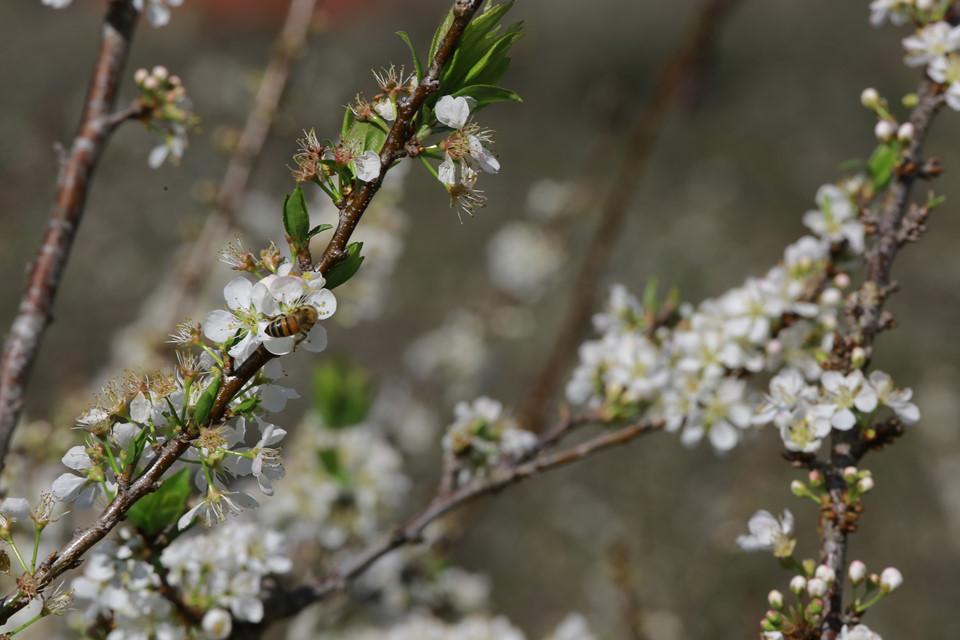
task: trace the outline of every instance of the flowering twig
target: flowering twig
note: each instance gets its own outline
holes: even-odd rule
[[[439,491],[422,510],[394,532],[343,563],[340,567],[313,584],[304,585],[291,591],[278,592],[266,608],[267,614],[260,625],[246,625],[234,630],[234,637],[258,637],[266,624],[294,615],[310,605],[323,600],[340,591],[384,556],[401,547],[421,542],[423,533],[427,526],[442,517],[481,497],[495,493],[507,487],[546,472],[584,459],[603,450],[626,444],[641,436],[661,430],[664,425],[663,421],[645,419],[599,435],[559,451],[551,451],[542,438],[538,444],[539,453],[531,458],[503,464],[489,469],[487,474],[477,477],[461,486]],[[568,434],[578,428],[598,421],[579,417],[567,417],[551,433]]]
[[[456,0],[452,10],[452,20],[425,74],[412,94],[398,99],[396,119],[391,128],[380,152],[380,171],[375,179],[365,182],[348,197],[340,212],[340,219],[331,240],[314,267],[317,272],[325,273],[346,255],[346,249],[352,234],[373,197],[379,189],[386,174],[396,161],[407,154],[407,145],[414,133],[415,118],[425,100],[439,89],[439,77],[445,63],[453,53],[465,28],[483,3],[481,0]]]
[[[32,264],[24,293],[4,346],[0,369],[0,470],[2,470],[12,437],[24,405],[26,389],[44,332],[50,323],[53,303],[84,209],[95,168],[110,135],[117,123],[112,113],[139,12],[131,0],[111,0],[103,25],[99,54],[90,80],[78,131],[59,171],[55,199],[40,249]]]
[[[63,573],[79,565],[85,553],[112,531],[138,499],[157,489],[162,476],[190,447],[198,434],[195,429],[218,424],[226,418],[229,404],[261,368],[275,356],[262,345],[238,367],[227,367],[224,372],[226,376],[205,419],[200,424],[163,444],[146,470],[129,485],[119,487],[117,494],[93,524],[78,533],[59,551],[51,555],[31,577],[31,592],[38,593]],[[315,270],[324,275],[342,256],[343,249],[392,164],[405,153],[404,148],[412,133],[414,122],[425,99],[438,88],[439,74],[455,50],[465,28],[482,4],[481,0],[457,0],[453,6],[451,23],[440,43],[426,75],[412,96],[400,103],[396,119],[381,152],[382,165],[378,177],[353,193],[342,211],[340,223]],[[27,594],[19,591],[5,600],[0,610],[0,625],[29,602]],[[599,447],[612,445],[597,443]]]
[[[548,356],[530,387],[520,411],[521,421],[535,431],[540,431],[551,398],[576,357],[577,349],[590,328],[590,319],[596,307],[600,281],[625,221],[629,205],[642,179],[646,163],[654,149],[672,104],[683,96],[692,79],[702,74],[702,67],[710,61],[709,53],[724,19],[740,0],[704,0],[683,43],[664,64],[656,81],[651,97],[639,114],[627,141],[625,153],[614,181],[600,204],[600,216],[572,288],[573,298],[568,304],[568,310]]]
[[[871,356],[875,339],[888,323],[884,319],[884,304],[892,289],[892,266],[902,242],[900,236],[910,208],[908,201],[921,161],[922,146],[934,117],[945,102],[942,90],[932,80],[923,80],[918,92],[918,102],[909,117],[914,133],[905,150],[904,157],[873,218],[876,228],[874,243],[865,256],[867,275],[860,289],[852,295],[847,314],[850,321],[838,335],[834,348],[832,365],[837,369],[850,370],[864,366]],[[846,482],[843,477],[843,470],[856,464],[875,445],[885,443],[897,436],[902,428],[895,420],[874,432],[874,437],[868,440],[861,431],[834,432],[829,463],[823,468],[830,497],[830,507],[821,511],[821,562],[842,575],[846,565],[847,538],[850,531],[847,522]],[[838,632],[842,626],[843,580],[837,580],[828,590],[823,626],[825,632]]]

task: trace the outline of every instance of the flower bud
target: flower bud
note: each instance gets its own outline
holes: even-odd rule
[[[820,297],[820,301],[821,305],[830,307],[838,305],[842,298],[842,294],[838,289],[830,287],[824,290]]]
[[[166,67],[158,65],[153,68],[152,73],[153,77],[160,81],[163,81],[167,79],[169,75],[169,73]]]
[[[861,94],[861,102],[864,107],[872,109],[876,108],[878,106],[880,97],[877,91],[873,88],[865,88]]]
[[[882,142],[887,142],[891,140],[897,131],[897,124],[891,120],[879,120],[875,127],[874,132],[877,139]]]
[[[202,627],[208,638],[215,640],[220,640],[228,637],[232,630],[232,619],[230,613],[220,608],[213,608],[206,612],[202,621]]]
[[[836,275],[833,280],[835,286],[840,289],[845,289],[850,285],[851,281],[850,277],[847,273],[841,272]]]
[[[857,488],[860,493],[866,493],[874,488],[874,481],[872,476],[865,476],[859,480],[857,484]]]
[[[816,470],[811,470],[808,475],[808,478],[811,485],[815,486],[821,486],[823,483],[823,476],[820,471]]]
[[[774,610],[778,610],[782,609],[784,602],[783,595],[780,591],[776,590],[771,590],[768,595],[768,603]]]
[[[861,561],[855,560],[849,565],[848,574],[850,581],[855,585],[860,584],[864,579],[866,575],[866,565]]]
[[[806,588],[809,595],[813,597],[819,597],[824,595],[827,590],[827,583],[819,577],[815,577],[807,581]]]
[[[903,583],[903,578],[901,572],[892,566],[883,570],[880,577],[880,586],[883,591],[887,593],[891,592],[898,588]]]
[[[861,347],[855,347],[851,353],[851,363],[854,368],[861,368],[866,360],[866,351]]]
[[[790,485],[791,492],[798,497],[803,497],[808,494],[808,490],[805,484],[798,480],[793,480]]]
[[[836,577],[835,571],[830,567],[826,565],[821,565],[817,567],[815,574],[816,578],[822,579],[825,583],[830,584],[834,582]]]
[[[141,68],[135,72],[134,77],[135,83],[138,85],[142,85],[145,81],[148,76],[147,69]]]
[[[922,11],[927,11],[931,10],[934,6],[936,0],[915,0],[916,8]]]
[[[908,142],[913,140],[915,135],[915,128],[913,124],[909,122],[906,122],[899,127],[897,131],[897,139],[901,142]]]
[[[790,582],[789,588],[793,593],[798,595],[806,589],[807,583],[806,579],[802,575],[797,575],[792,578]]]
[[[842,473],[843,477],[846,482],[851,483],[857,480],[858,476],[858,469],[854,466],[849,466],[844,468]]]
[[[766,346],[766,350],[767,354],[772,356],[779,355],[783,350],[783,346],[781,341],[777,339],[773,339],[768,342]]]

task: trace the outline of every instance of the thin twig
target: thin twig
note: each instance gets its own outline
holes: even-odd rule
[[[705,0],[696,16],[684,43],[665,63],[658,77],[650,100],[640,112],[628,139],[625,153],[616,177],[600,206],[600,217],[572,288],[573,296],[562,324],[547,358],[532,384],[519,413],[521,423],[531,430],[539,431],[544,423],[546,411],[552,397],[576,356],[577,348],[590,328],[590,320],[598,299],[599,284],[624,224],[628,208],[643,176],[645,166],[654,149],[672,104],[686,94],[691,78],[702,76],[702,69],[710,60],[709,53],[723,20],[740,0]]]
[[[85,209],[86,201],[96,166],[115,127],[111,119],[131,41],[139,14],[130,0],[111,0],[103,24],[99,54],[89,84],[78,131],[61,167],[56,184],[56,194],[40,249],[31,266],[25,290],[5,344],[0,362],[0,472],[4,466],[11,440],[24,406],[28,382],[45,331],[52,320],[52,307],[70,251]]]
[[[436,495],[420,512],[388,537],[374,543],[366,549],[343,563],[339,568],[313,584],[304,585],[293,590],[279,592],[272,597],[265,608],[266,616],[259,625],[241,625],[235,631],[233,638],[257,638],[267,624],[295,615],[311,604],[322,601],[343,589],[385,555],[399,548],[420,542],[427,526],[442,517],[484,496],[496,493],[507,487],[546,472],[584,459],[600,451],[629,443],[641,436],[661,430],[664,422],[658,420],[643,420],[600,435],[557,452],[543,451],[531,459],[495,467],[464,485]],[[562,422],[566,432],[583,422],[566,420]]]

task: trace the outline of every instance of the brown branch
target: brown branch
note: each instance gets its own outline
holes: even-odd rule
[[[582,460],[598,452],[628,443],[643,435],[662,430],[663,422],[659,420],[644,420],[600,435],[557,452],[543,451],[532,458],[491,468],[487,474],[476,478],[464,485],[438,494],[415,516],[389,536],[373,544],[315,583],[274,594],[265,606],[266,616],[258,625],[238,625],[234,630],[233,638],[258,638],[266,625],[294,615],[313,604],[322,601],[340,591],[384,556],[401,547],[419,543],[427,526],[442,517],[484,496],[496,493],[505,488],[548,471]],[[563,420],[561,430],[567,433],[584,421],[578,420]]]
[[[671,107],[678,99],[683,97],[691,79],[701,75],[721,24],[739,0],[705,0],[692,24],[685,42],[665,63],[657,79],[649,101],[639,114],[627,141],[627,148],[616,177],[600,206],[600,217],[572,288],[573,296],[562,324],[547,358],[532,384],[519,413],[521,422],[536,432],[542,428],[551,398],[567,373],[577,354],[577,348],[589,331],[591,318],[597,303],[600,280],[624,225],[628,208],[644,174],[644,169],[653,151]]]
[[[160,582],[157,591],[165,599],[172,604],[177,613],[187,626],[199,626],[203,618],[203,611],[191,606],[185,602],[179,589],[169,582],[169,570],[159,561],[163,549],[173,541],[162,536],[152,536],[137,527],[137,532],[143,542],[147,562],[151,564]]]
[[[2,471],[11,440],[24,406],[27,385],[45,331],[52,320],[52,307],[76,233],[84,213],[87,196],[97,163],[115,126],[110,121],[139,13],[130,0],[111,0],[103,24],[99,54],[89,84],[78,131],[60,169],[57,181],[55,198],[40,248],[31,266],[25,290],[5,344],[0,362],[0,471]]]
[[[918,90],[919,101],[909,117],[916,133],[908,145],[893,181],[878,204],[878,211],[872,216],[874,239],[865,256],[867,271],[865,281],[852,297],[846,313],[847,323],[837,334],[830,367],[849,372],[853,367],[852,356],[855,349],[861,348],[869,361],[877,335],[892,323],[883,309],[887,298],[893,291],[892,270],[894,261],[902,245],[904,225],[916,224],[910,217],[909,197],[918,172],[910,168],[924,166],[921,157],[923,144],[933,119],[945,102],[941,86],[926,79]],[[899,434],[897,425],[880,425],[871,437],[857,429],[832,434],[829,463],[823,467],[831,504],[821,512],[820,524],[821,536],[820,560],[835,571],[839,577],[845,574],[848,536],[856,524],[856,513],[853,518],[842,473],[844,468],[855,464],[871,449],[890,441]],[[843,580],[839,579],[830,586],[821,625],[826,638],[832,639],[842,625]]]

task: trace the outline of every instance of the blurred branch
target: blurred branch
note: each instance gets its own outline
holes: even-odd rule
[[[620,618],[626,640],[647,640],[642,627],[642,615],[639,598],[634,582],[630,564],[631,560],[630,548],[626,540],[618,540],[609,547],[608,554],[608,563],[610,567],[612,584],[616,589],[620,598]]]
[[[153,319],[158,327],[171,327],[190,312],[219,251],[236,223],[237,212],[248,189],[251,175],[262,152],[287,86],[295,60],[304,47],[318,0],[291,0],[284,23],[273,45],[273,52],[260,83],[251,109],[217,192],[214,209],[207,218],[198,238],[192,242],[183,259],[177,261],[178,268],[172,273],[170,287],[160,286],[163,292],[172,290],[170,303],[164,306],[162,317]]]
[[[875,238],[865,256],[867,271],[866,278],[858,291],[851,296],[846,313],[846,323],[836,336],[830,367],[842,371],[849,371],[859,366],[854,356],[855,350],[862,349],[865,359],[869,361],[877,335],[891,323],[885,321],[884,308],[886,298],[893,292],[892,269],[895,258],[902,244],[901,234],[908,223],[909,198],[913,184],[918,176],[916,168],[922,166],[922,146],[933,120],[945,101],[942,87],[930,80],[924,80],[918,91],[919,101],[908,119],[916,132],[908,145],[894,178],[878,205],[874,216]],[[849,517],[850,506],[843,471],[847,466],[855,466],[869,450],[892,441],[903,429],[893,420],[871,429],[873,437],[861,430],[833,431],[829,462],[823,467],[830,499],[829,507],[820,511],[821,562],[834,570],[837,576],[844,576],[848,536],[856,525],[856,518]],[[828,590],[823,620],[824,638],[831,640],[842,626],[843,579],[837,579]]]
[[[0,368],[0,471],[2,471],[11,440],[24,406],[27,385],[45,331],[52,320],[51,310],[69,254],[85,209],[86,200],[97,163],[116,124],[111,117],[139,13],[131,0],[111,0],[103,24],[99,54],[89,84],[78,131],[59,171],[55,199],[40,249],[30,268],[25,291],[5,343]]]
[[[664,426],[661,420],[641,420],[594,437],[556,452],[549,451],[549,445],[559,443],[557,437],[548,442],[542,437],[533,457],[500,464],[489,469],[485,475],[478,476],[460,486],[442,487],[424,508],[404,525],[395,530],[392,535],[377,542],[344,563],[337,569],[313,584],[304,585],[290,591],[278,591],[265,605],[266,617],[257,625],[242,625],[234,629],[234,638],[259,638],[267,624],[295,615],[312,604],[322,601],[343,589],[385,555],[399,548],[421,542],[424,530],[436,520],[484,496],[496,493],[505,488],[546,472],[584,459],[603,450],[629,443],[641,436],[661,430]],[[578,417],[568,417],[560,422],[552,433],[569,434],[578,428],[597,421]]]
[[[572,288],[573,297],[548,357],[531,385],[520,411],[520,421],[528,428],[538,432],[542,427],[547,407],[554,393],[576,357],[578,347],[589,330],[591,317],[597,304],[599,283],[625,222],[628,207],[637,189],[671,107],[675,102],[696,92],[691,80],[700,83],[719,29],[728,15],[740,0],[704,0],[683,44],[663,65],[648,103],[641,109],[627,141],[627,148],[616,177],[600,206],[600,217]]]

